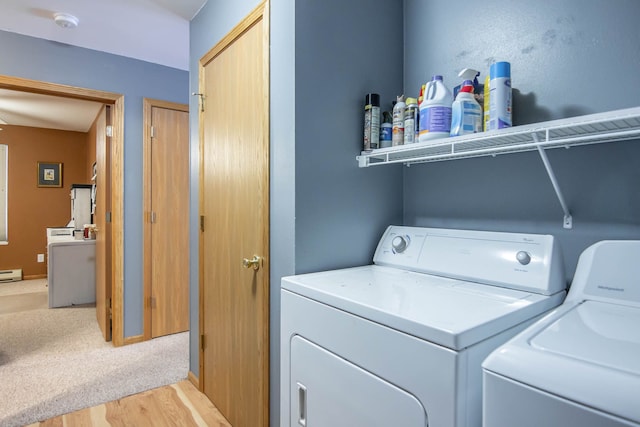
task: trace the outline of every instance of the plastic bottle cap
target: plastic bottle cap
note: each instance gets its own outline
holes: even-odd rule
[[[365,100],[365,105],[380,106],[380,95],[376,93],[370,93],[366,95]]]
[[[510,68],[510,63],[502,61],[503,62],[496,62],[491,64],[490,69],[490,79],[501,78],[505,77],[509,79],[511,75]]]
[[[408,97],[410,98],[406,98],[406,103],[407,105],[412,104],[417,104],[417,102],[416,98],[414,98]]]
[[[433,75],[432,80],[433,81],[434,81],[438,80],[443,81],[443,76],[441,75]]]

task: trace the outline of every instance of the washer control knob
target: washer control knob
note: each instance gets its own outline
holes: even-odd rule
[[[528,252],[524,251],[520,251],[516,253],[516,258],[519,263],[523,265],[528,265],[531,261],[531,256]]]
[[[408,246],[409,242],[408,241],[408,237],[402,236],[398,236],[394,237],[391,243],[392,247],[394,253],[401,253],[405,251]]]

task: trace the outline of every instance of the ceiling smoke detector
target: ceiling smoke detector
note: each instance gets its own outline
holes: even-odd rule
[[[67,13],[54,13],[53,17],[56,24],[61,27],[67,29],[73,28],[77,27],[79,21],[77,17]]]

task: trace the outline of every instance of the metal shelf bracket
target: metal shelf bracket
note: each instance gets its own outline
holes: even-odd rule
[[[532,137],[537,145],[537,149],[544,165],[547,173],[550,179],[560,204],[564,213],[563,228],[568,229],[572,229],[572,217],[562,193],[544,148],[539,144],[539,139],[537,133],[532,133]],[[547,133],[547,141],[548,139],[548,131]]]

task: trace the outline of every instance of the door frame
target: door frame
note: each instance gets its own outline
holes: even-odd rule
[[[0,88],[6,89],[86,100],[98,102],[112,106],[111,117],[113,129],[113,134],[111,140],[111,187],[112,191],[111,196],[112,247],[111,251],[112,295],[112,342],[114,346],[121,346],[125,344],[124,335],[123,298],[124,269],[123,244],[123,212],[124,132],[124,95],[115,93],[27,79],[16,77],[0,75]]]
[[[152,108],[155,107],[174,110],[189,113],[189,105],[148,98],[143,98],[143,340],[150,340],[152,337],[152,314],[150,302],[152,289],[151,272],[152,267],[151,240],[152,233],[151,226],[151,210],[152,206],[151,193],[151,158],[152,138],[151,134],[152,116]]]

